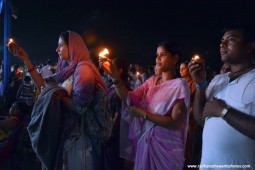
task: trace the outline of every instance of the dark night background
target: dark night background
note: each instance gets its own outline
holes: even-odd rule
[[[105,46],[109,48],[111,52],[111,57],[120,57],[125,59],[129,62],[144,61],[149,65],[153,65],[154,63],[157,44],[163,40],[177,41],[181,46],[183,53],[183,60],[188,59],[196,53],[201,55],[211,67],[218,69],[221,64],[219,52],[219,43],[221,39],[221,30],[226,24],[234,22],[251,22],[255,23],[255,2],[251,1],[222,1],[191,0],[189,1],[152,1],[138,0],[116,1],[64,0],[63,1],[57,0],[12,0],[12,4],[18,11],[18,19],[12,19],[12,36],[19,44],[25,48],[31,58],[37,62],[42,62],[49,57],[56,61],[58,56],[55,50],[57,46],[58,36],[61,32],[68,30],[72,30],[82,34],[90,50],[101,46]],[[3,37],[3,11],[0,17],[0,45],[4,46]],[[21,62],[12,56],[12,63]],[[3,55],[1,49],[0,59]]]

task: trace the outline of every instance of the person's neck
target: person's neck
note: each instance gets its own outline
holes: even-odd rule
[[[162,82],[166,82],[167,81],[175,78],[175,73],[168,71],[170,72],[162,72],[162,74],[161,78]]]
[[[181,78],[185,79],[187,82],[188,82],[193,79],[192,78],[191,76],[185,76]]]
[[[231,72],[234,73],[242,71],[247,69],[255,67],[254,66],[254,64],[252,63],[248,63],[246,64],[232,65],[231,66]]]
[[[231,80],[233,80],[248,72],[254,68],[255,67],[253,63],[245,63],[247,64],[232,65],[231,66],[231,72],[229,76]]]

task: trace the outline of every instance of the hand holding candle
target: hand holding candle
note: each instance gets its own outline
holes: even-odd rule
[[[16,48],[16,46],[14,40],[11,38],[10,38],[7,44],[8,49],[10,52],[10,53],[14,54],[14,52]]]
[[[108,74],[111,76],[112,75],[111,66],[112,65],[111,61],[106,55],[110,54],[109,53],[108,49],[105,48],[104,50],[99,53],[99,64],[102,69]]]
[[[198,55],[194,55],[191,60],[189,64],[188,63],[189,72],[196,84],[200,84],[204,82],[205,82],[206,78],[206,72],[205,61]]]
[[[142,78],[141,73],[137,71],[136,74],[136,76],[141,83],[142,83]]]
[[[26,51],[25,53],[24,49],[19,46],[14,40],[15,39],[10,38],[7,44],[8,49],[11,54],[18,57],[22,59],[22,60],[27,59],[27,56],[28,58]]]

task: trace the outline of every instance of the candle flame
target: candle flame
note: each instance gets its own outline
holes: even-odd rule
[[[107,50],[106,48],[101,52],[100,51],[99,56],[103,58],[107,58],[105,55],[109,54],[108,48]]]
[[[136,72],[137,77],[139,75],[141,74],[138,72]]]
[[[195,60],[196,60],[200,59],[199,55],[195,55],[193,58]]]
[[[11,37],[9,40],[9,43],[15,42],[14,41]]]

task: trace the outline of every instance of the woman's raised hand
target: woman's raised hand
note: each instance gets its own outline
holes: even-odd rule
[[[28,56],[25,50],[21,47],[15,42],[9,42],[7,45],[9,52],[13,55],[23,60],[26,60],[24,59],[28,58]]]
[[[110,75],[111,78],[115,79],[119,79],[118,70],[114,63],[115,62],[111,62],[113,61],[108,59],[109,60],[105,61],[98,60],[102,63],[100,64],[102,69],[109,75]]]

